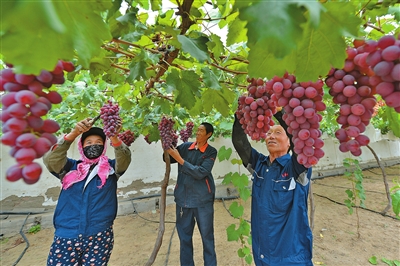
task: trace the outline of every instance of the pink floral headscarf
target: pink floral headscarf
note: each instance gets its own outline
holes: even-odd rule
[[[66,174],[62,181],[62,186],[64,190],[70,188],[73,184],[81,181],[85,179],[87,175],[91,165],[98,163],[99,166],[97,174],[101,180],[101,184],[99,188],[103,187],[109,174],[110,166],[108,161],[108,157],[105,155],[107,144],[105,140],[104,144],[104,148],[102,154],[98,158],[92,159],[88,159],[84,154],[81,139],[78,142],[78,150],[81,156],[80,160],[82,160],[82,162],[78,164],[77,169],[71,171]]]

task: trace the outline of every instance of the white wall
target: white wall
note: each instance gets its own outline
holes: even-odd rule
[[[141,135],[131,146],[132,154],[132,162],[126,173],[122,176],[119,182],[119,188],[124,188],[136,181],[137,187],[133,190],[118,195],[122,198],[138,194],[143,195],[160,193],[160,182],[163,180],[165,171],[165,164],[162,159],[162,151],[160,142],[149,145],[145,141]],[[58,179],[51,175],[42,163],[41,158],[36,161],[42,164],[43,172],[40,179],[36,184],[30,185],[25,184],[22,180],[15,182],[10,182],[5,179],[5,175],[7,168],[15,163],[14,159],[7,154],[10,150],[8,146],[1,145],[1,156],[0,201],[12,195],[20,197],[25,196],[43,196],[45,199],[43,205],[55,205],[56,201],[46,196],[46,192],[49,188],[60,187]],[[370,137],[371,141],[370,145],[383,161],[391,161],[396,163],[400,163],[400,139],[395,137],[391,134],[383,136],[372,127],[368,126],[365,133]],[[322,176],[330,171],[337,174],[339,169],[342,168],[342,162],[344,158],[352,157],[350,153],[341,153],[338,149],[338,140],[324,136],[325,145],[324,147],[325,155],[313,169],[313,177]],[[248,174],[247,170],[241,166],[233,165],[227,161],[220,162],[217,160],[213,169],[213,174],[216,181],[216,185],[220,185],[225,174],[238,171]],[[363,147],[363,151],[359,159],[362,164],[376,165],[376,161],[372,154],[368,148]],[[230,139],[219,138],[210,143],[217,149],[223,146],[234,149]],[[171,171],[171,179],[169,183],[170,190],[175,186],[177,171],[177,166],[172,164]],[[251,142],[253,146],[262,153],[267,153],[264,143]],[[71,158],[79,158],[79,154],[74,143],[68,153]],[[114,158],[113,152],[113,148],[108,147],[107,154],[110,158]],[[235,151],[230,158],[237,157]]]

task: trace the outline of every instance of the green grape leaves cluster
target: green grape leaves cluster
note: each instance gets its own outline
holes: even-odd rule
[[[247,264],[251,264],[252,260],[251,246],[252,244],[250,221],[245,219],[245,209],[243,203],[251,197],[251,191],[249,187],[249,177],[245,174],[241,174],[240,171],[234,173],[230,172],[226,174],[222,183],[226,185],[233,185],[237,191],[239,196],[239,199],[232,202],[228,208],[231,215],[238,220],[238,224],[231,224],[226,229],[228,241],[235,241],[240,243],[240,247],[237,251],[238,257],[243,258]],[[218,157],[219,161],[229,160],[234,165],[241,166],[242,161],[234,158],[230,160],[232,153],[232,149],[222,146],[218,152]]]
[[[137,128],[143,135],[151,133],[163,113],[178,117],[182,124],[189,119],[214,119],[222,128],[220,133],[225,134],[235,109],[237,97],[243,92],[247,84],[247,77],[269,78],[287,72],[294,73],[299,81],[315,80],[326,75],[331,67],[341,68],[344,63],[346,47],[352,39],[362,37],[376,39],[386,34],[395,34],[399,32],[399,3],[392,1],[370,1],[366,3],[358,1],[279,1],[195,1],[191,0],[152,2],[142,1],[106,0],[81,3],[64,0],[40,2],[15,1],[2,3],[2,7],[8,11],[1,17],[2,29],[0,34],[1,60],[14,66],[17,72],[38,74],[42,69],[51,69],[57,60],[73,61],[78,69],[73,73],[69,73],[70,82],[85,81],[80,92],[74,84],[69,92],[65,86],[56,87],[66,95],[60,109],[53,114],[63,124],[61,128],[67,131],[72,120],[96,113],[106,98],[114,98],[126,112],[127,120],[135,117],[135,124],[125,125],[131,129]],[[398,121],[399,117],[388,116],[388,121]],[[82,101],[71,100],[72,95],[78,96]],[[91,106],[86,111],[84,104]]]

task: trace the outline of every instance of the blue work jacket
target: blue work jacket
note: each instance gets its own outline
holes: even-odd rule
[[[175,201],[179,206],[187,208],[195,208],[204,206],[206,203],[213,202],[215,197],[215,185],[212,173],[211,173],[217,154],[217,150],[208,143],[199,149],[195,149],[195,142],[187,142],[178,146],[177,149],[184,160],[185,161],[183,165],[178,164],[178,177],[174,192]],[[171,163],[176,162],[171,156]]]
[[[276,159],[271,164],[268,156],[263,155],[252,147],[251,160],[251,167],[254,171],[253,174],[252,197],[252,216],[251,221],[253,254],[255,261],[259,260],[270,266],[305,265],[312,265],[312,233],[309,226],[307,201],[311,171],[298,163],[296,157],[287,154]]]
[[[66,190],[62,189],[60,193],[56,209],[55,209],[53,221],[55,229],[55,235],[67,238],[74,238],[80,235],[84,237],[93,235],[110,227],[113,223],[116,217],[118,204],[116,195],[117,185],[117,175],[114,173],[108,177],[104,186],[100,188],[102,182],[97,174],[84,188],[87,178],[74,184]],[[76,170],[79,161],[68,158],[66,166],[69,170]],[[108,159],[110,166],[115,170],[115,160]],[[55,172],[53,175],[58,176]]]
[[[56,236],[67,238],[75,238],[79,236],[91,236],[103,231],[112,225],[116,217],[118,205],[116,190],[119,177],[123,175],[129,166],[131,159],[131,152],[128,146],[122,143],[118,146],[114,146],[115,155],[115,159],[107,159],[111,168],[105,184],[101,187],[101,180],[99,176],[93,172],[93,176],[89,173],[83,180],[73,184],[72,186],[65,190],[61,189],[57,204],[53,217],[53,221]],[[43,161],[50,173],[60,179],[64,177],[66,173],[77,169],[78,164],[82,161],[72,159],[67,157],[67,152],[73,142],[60,138],[57,144],[52,147],[52,149],[43,156]]]

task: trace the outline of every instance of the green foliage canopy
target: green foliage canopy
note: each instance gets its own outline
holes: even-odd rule
[[[377,39],[386,34],[398,34],[399,8],[397,1],[284,1],[278,2],[270,0],[238,1],[231,0],[195,1],[191,0],[175,1],[143,1],[103,0],[78,2],[69,0],[30,2],[18,0],[2,2],[3,13],[1,18],[0,49],[3,62],[12,64],[18,73],[37,74],[43,69],[52,70],[59,59],[74,62],[77,67],[76,71],[68,75],[70,82],[54,88],[64,96],[64,101],[49,115],[57,118],[64,130],[68,130],[73,122],[88,116],[94,116],[106,99],[112,98],[122,106],[125,126],[142,134],[150,134],[162,114],[174,116],[179,120],[177,127],[183,125],[185,120],[207,119],[213,121],[221,134],[229,130],[229,120],[237,106],[236,97],[245,91],[248,76],[269,79],[275,75],[282,76],[285,72],[294,73],[298,81],[313,81],[325,77],[331,67],[342,68],[346,57],[345,49],[354,38],[368,38]],[[388,119],[393,119],[398,124],[398,116],[388,115]],[[79,100],[73,100],[73,96],[78,96]]]

